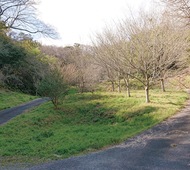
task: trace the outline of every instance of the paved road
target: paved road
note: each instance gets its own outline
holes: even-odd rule
[[[121,144],[111,148],[101,151],[94,153],[89,154],[82,156],[74,157],[67,159],[56,161],[35,166],[27,169],[32,170],[190,170],[190,104],[184,109],[184,110],[173,117],[149,130],[148,130],[137,136]]]
[[[22,105],[8,109],[1,111],[0,112],[0,125],[4,124],[5,123],[11,119],[22,113],[27,110],[35,106],[37,106],[49,100],[48,98],[38,98],[40,99],[36,99],[30,102],[22,104]]]

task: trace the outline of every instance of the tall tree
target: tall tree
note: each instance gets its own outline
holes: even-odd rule
[[[38,19],[36,11],[36,4],[37,6],[36,0],[1,0],[0,3],[0,22],[4,24],[2,25],[1,23],[1,29],[12,29],[26,32],[34,34],[35,33],[39,33],[52,38],[57,38],[58,36],[57,32],[49,25],[46,24],[42,21]]]

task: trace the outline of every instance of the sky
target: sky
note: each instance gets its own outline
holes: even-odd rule
[[[92,35],[99,32],[107,26],[112,26],[113,22],[116,22],[121,19],[128,15],[130,15],[131,11],[136,14],[139,8],[149,8],[150,4],[151,4],[152,0],[96,0],[40,0],[40,4],[37,6],[38,10],[39,18],[48,24],[52,25],[57,31],[60,35],[60,40],[54,40],[46,38],[41,38],[37,40],[46,45],[50,45],[63,46],[72,45],[75,43],[86,44],[90,44]]]

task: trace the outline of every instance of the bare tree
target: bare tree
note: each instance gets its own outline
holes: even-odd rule
[[[130,75],[138,80],[144,85],[147,104],[150,100],[149,97],[149,93],[150,85],[156,80],[161,79],[163,91],[164,89],[164,80],[167,72],[182,66],[180,65],[186,61],[184,58],[183,58],[187,48],[187,34],[183,32],[177,28],[173,27],[173,25],[168,23],[162,16],[156,15],[148,15],[142,13],[139,18],[135,18],[124,21],[120,26],[120,35],[124,42],[120,50],[127,54],[123,56],[123,62],[127,67],[131,67],[133,70],[137,70]]]
[[[111,83],[111,88],[114,93],[115,89],[117,75],[115,69],[114,69],[111,67],[110,66],[107,62],[106,60],[106,56],[103,55],[105,54],[102,54],[100,49],[98,48],[94,48],[95,52],[94,53],[94,64],[102,68],[103,81],[104,80],[105,80]]]
[[[163,25],[159,28],[160,30],[157,35],[157,40],[159,40],[159,43],[157,43],[157,50],[156,52],[158,53],[157,60],[157,68],[156,72],[157,72],[156,78],[160,80],[161,84],[161,88],[164,93],[165,91],[165,87],[164,83],[167,78],[177,74],[186,67],[187,67],[187,52],[188,44],[187,38],[188,34],[185,34],[185,30],[181,30],[175,29],[168,25],[168,22],[167,25]]]
[[[161,0],[161,2],[165,3],[167,7],[167,9],[169,9],[173,16],[177,17],[183,20],[188,26],[190,23],[190,0]]]
[[[78,86],[81,92],[88,91],[92,91],[92,93],[95,89],[95,85],[99,82],[100,76],[100,68],[95,65],[94,66],[92,53],[91,46],[87,46],[79,44],[75,44],[74,46],[75,50],[75,64],[77,68],[78,72]]]
[[[49,25],[46,24],[42,21],[38,19],[36,12],[36,4],[37,6],[36,0],[1,0],[0,3],[0,14],[1,30],[2,28],[7,29],[11,29],[18,30],[23,32],[27,32],[33,34],[38,33],[42,34],[51,38],[57,38],[58,36],[57,32]]]
[[[74,85],[79,86],[78,87],[81,92],[88,91],[92,91],[95,89],[95,85],[99,82],[100,76],[100,67],[98,67],[92,62],[93,56],[91,48],[91,46],[88,46],[79,44],[75,44],[72,46],[61,47],[49,46],[42,46],[41,48],[42,52],[51,56],[54,56],[59,59],[59,64],[62,70],[62,74],[66,82],[71,85]]]
[[[128,67],[123,67],[123,64],[121,60],[121,55],[123,55],[120,50],[119,48],[120,42],[118,38],[118,34],[113,31],[113,30],[107,28],[101,33],[97,33],[96,36],[96,40],[93,42],[96,53],[96,55],[94,58],[96,63],[97,63],[105,69],[106,69],[107,75],[109,79],[107,80],[110,81],[112,84],[112,88],[114,92],[114,85],[115,83],[118,87],[118,92],[121,92],[121,80],[124,79],[124,81],[128,95],[130,98],[129,79],[128,71],[126,68]]]
[[[95,57],[96,62],[103,67],[107,68],[107,70],[113,70],[117,73],[115,79],[118,83],[118,90],[120,93],[120,80],[123,79],[125,83],[128,92],[128,96],[130,96],[130,88],[129,77],[134,78],[142,83],[145,89],[146,103],[150,102],[149,96],[149,92],[151,85],[155,83],[157,80],[161,81],[161,86],[163,91],[165,91],[164,85],[164,81],[168,76],[168,74],[174,73],[184,66],[186,61],[186,53],[188,45],[188,35],[186,30],[181,30],[175,22],[170,21],[170,18],[166,18],[164,15],[155,13],[148,14],[141,12],[138,17],[132,17],[122,21],[118,26],[117,24],[117,30],[109,29],[106,28],[102,33],[96,35],[96,39],[94,43],[94,47],[97,51]]]

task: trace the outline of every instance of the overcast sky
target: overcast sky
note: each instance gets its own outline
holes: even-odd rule
[[[152,0],[41,0],[41,2],[38,6],[39,16],[42,20],[51,25],[55,27],[59,34],[60,34],[61,38],[60,40],[49,40],[46,38],[42,38],[38,40],[44,44],[51,45],[56,45],[60,46],[73,45],[74,43],[89,44],[90,42],[90,36],[95,32],[101,31],[106,25],[110,25],[115,21],[122,19],[125,15],[129,15],[129,7],[133,12],[137,12],[138,8],[145,8],[149,7]]]

